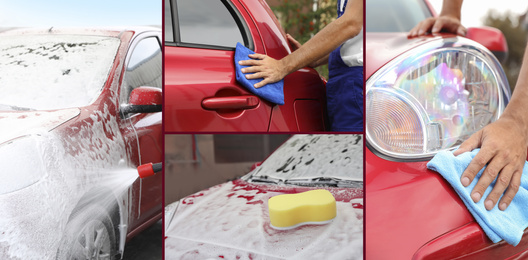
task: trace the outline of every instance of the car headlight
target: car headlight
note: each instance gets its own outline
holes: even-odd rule
[[[0,158],[4,165],[0,174],[2,180],[0,183],[0,195],[10,193],[27,187],[37,182],[46,175],[45,165],[42,160],[41,151],[39,144],[39,136],[25,136],[14,140],[0,146]]]
[[[488,124],[497,120],[502,113],[510,97],[509,85],[500,65],[493,55],[482,46],[464,38],[454,38],[442,39],[419,46],[391,61],[369,78],[366,84],[366,127],[367,143],[374,151],[393,159],[409,159],[413,160],[431,158],[437,151],[455,148],[472,134]]]

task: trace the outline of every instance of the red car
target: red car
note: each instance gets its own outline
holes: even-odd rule
[[[167,259],[359,259],[363,259],[363,135],[294,135],[267,158],[264,162],[242,178],[212,187],[184,198],[177,202],[167,206],[165,212],[165,255]],[[331,192],[337,203],[337,216],[327,225],[307,225],[288,230],[277,230],[271,227],[268,210],[268,199],[274,195],[297,193],[315,189],[325,189]],[[170,187],[171,183],[166,183],[166,187]]]
[[[0,187],[0,259],[113,259],[123,250],[126,241],[162,217],[161,174],[140,180],[136,168],[140,164],[162,162],[161,101],[161,30],[156,28],[108,29],[66,29],[49,28],[16,30],[0,33],[0,91],[0,156],[3,167]]]
[[[525,259],[528,255],[528,235],[524,235],[519,245],[514,247],[504,241],[494,244],[485,234],[454,190],[438,173],[428,170],[426,164],[438,151],[454,149],[471,135],[500,116],[510,98],[510,89],[501,66],[489,49],[499,56],[508,51],[502,33],[490,28],[469,28],[467,38],[444,33],[412,38],[407,38],[407,32],[423,19],[435,15],[427,1],[408,1],[368,0],[366,4],[366,65],[366,138],[368,148],[366,152],[366,259]]]
[[[312,68],[305,68],[291,74],[284,79],[284,95],[285,105],[275,105],[252,94],[235,80],[234,53],[236,43],[240,42],[257,53],[262,53],[277,59],[288,55],[291,51],[282,29],[265,1],[249,0],[204,1],[165,0],[165,43],[164,52],[165,58],[164,123],[166,132],[201,131],[229,132],[234,131],[256,132],[279,131],[321,131],[326,129],[326,102],[324,82]]]

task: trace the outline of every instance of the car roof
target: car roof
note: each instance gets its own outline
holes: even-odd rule
[[[9,35],[36,34],[47,34],[51,33],[56,34],[71,34],[90,35],[94,35],[116,37],[122,33],[126,31],[131,31],[136,33],[134,34],[139,34],[145,32],[149,32],[156,31],[161,32],[161,28],[152,26],[115,26],[111,27],[52,27],[42,28],[44,27],[36,28],[0,28],[0,36]]]

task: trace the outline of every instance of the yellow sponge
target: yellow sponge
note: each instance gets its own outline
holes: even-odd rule
[[[273,228],[280,229],[288,229],[297,227],[301,225],[310,224],[324,224],[329,222],[336,217],[336,201],[332,194],[326,190],[320,189],[294,194],[289,194],[279,195],[272,197],[268,200],[268,205],[270,221]]]

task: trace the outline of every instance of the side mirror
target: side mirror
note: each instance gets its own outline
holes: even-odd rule
[[[130,94],[129,101],[128,105],[121,106],[121,113],[124,115],[131,113],[153,113],[162,111],[162,90],[158,88],[150,87],[146,87],[142,86],[134,89]]]
[[[491,51],[501,63],[506,60],[508,53],[508,48],[507,43],[505,37],[501,31],[495,28],[489,27],[480,27],[476,28],[472,27],[467,30],[466,37],[481,44]]]

